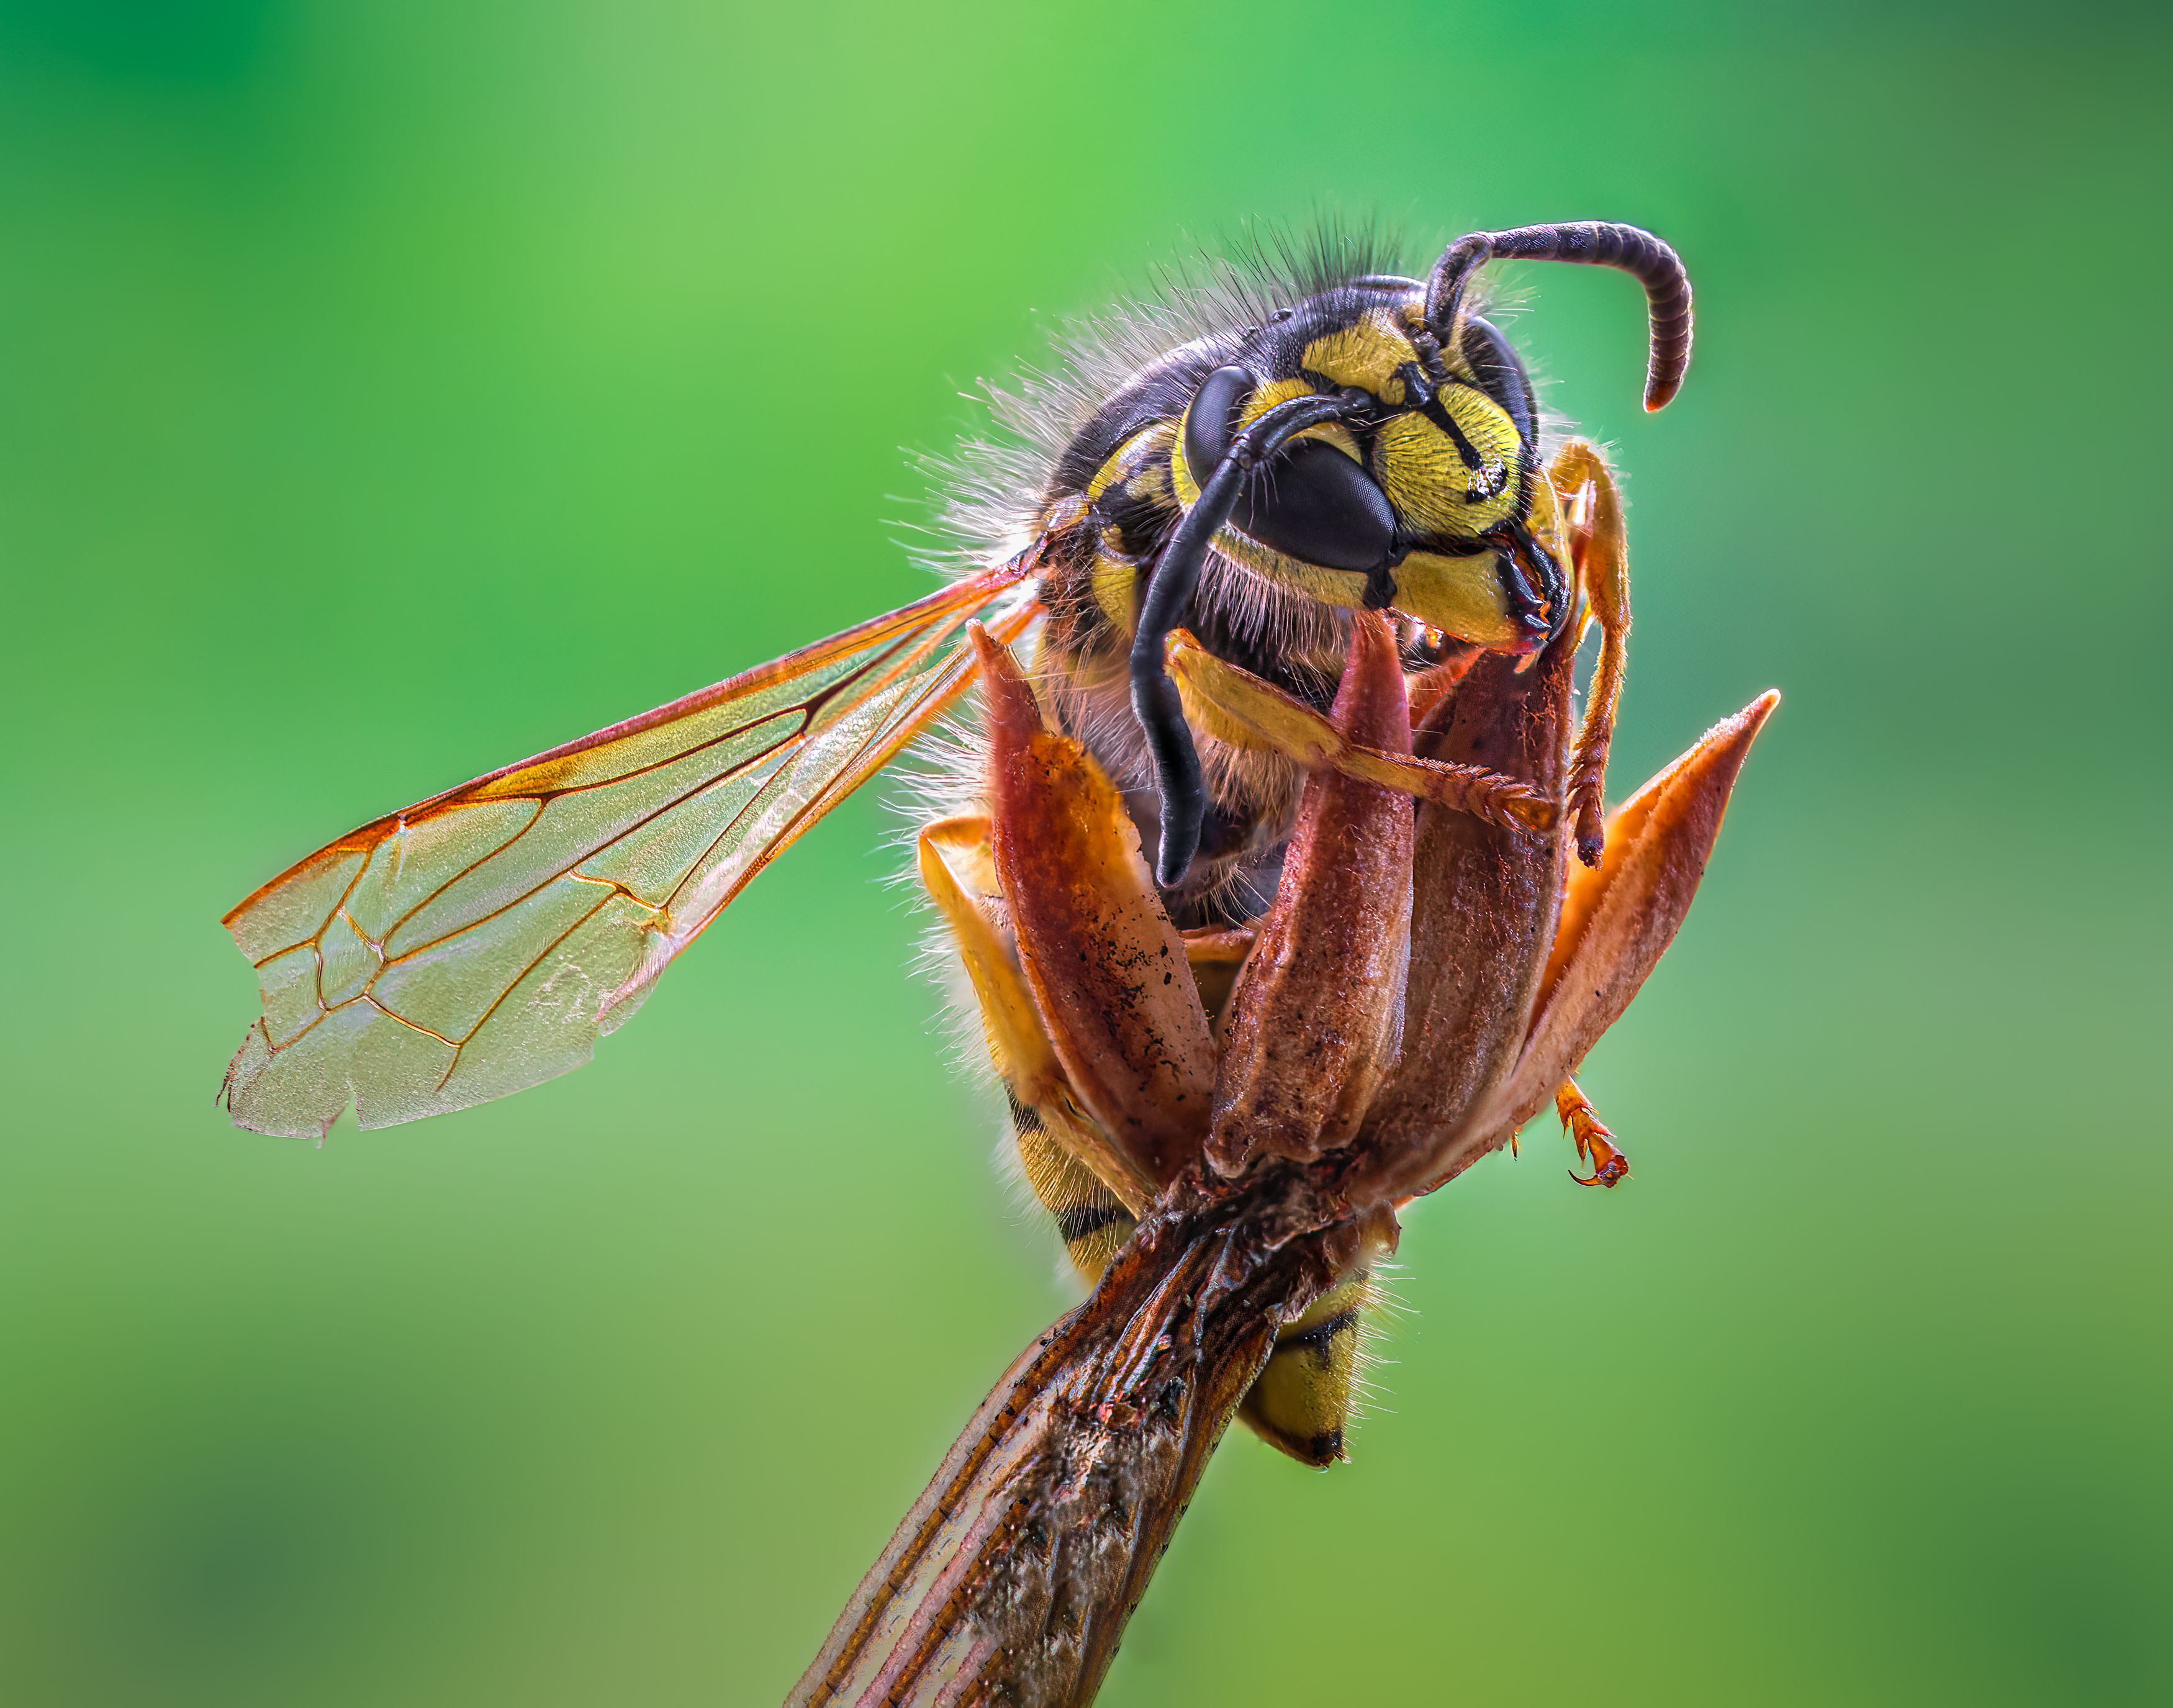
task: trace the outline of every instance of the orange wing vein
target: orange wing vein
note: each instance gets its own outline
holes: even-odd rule
[[[958,643],[967,622],[981,615],[1003,639],[1016,639],[1035,619],[1037,549],[779,660],[364,826],[305,859],[234,908],[224,922],[258,971],[263,1008],[230,1064],[221,1095],[237,1124],[269,1134],[321,1136],[352,1100],[364,1129],[390,1125],[488,1102],[571,1070],[590,1059],[597,1037],[629,1019],[669,962],[774,857],[938,719],[973,680],[973,652]]]

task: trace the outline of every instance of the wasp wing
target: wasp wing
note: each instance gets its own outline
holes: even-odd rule
[[[237,1124],[272,1134],[321,1136],[351,1100],[364,1129],[389,1125],[487,1102],[575,1069],[591,1058],[597,1037],[628,1019],[664,968],[767,863],[941,715],[973,678],[972,650],[957,644],[968,621],[982,615],[1008,639],[1023,631],[1036,612],[1033,548],[1003,565],[782,659],[362,827],[307,858],[237,906],[224,922],[258,970],[263,1008],[232,1062],[221,1095]]]

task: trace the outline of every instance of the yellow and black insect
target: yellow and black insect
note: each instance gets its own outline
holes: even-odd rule
[[[1620,1161],[1567,1075],[1665,946],[1690,892],[1662,880],[1701,860],[1757,714],[1688,755],[1604,829],[1599,809],[1629,617],[1619,504],[1598,454],[1573,441],[1545,461],[1531,383],[1509,341],[1473,306],[1474,275],[1495,257],[1574,261],[1631,272],[1649,300],[1648,409],[1674,394],[1690,350],[1690,288],[1674,251],[1633,227],[1580,223],[1468,235],[1420,279],[1333,251],[1270,277],[1232,277],[1086,345],[1021,412],[1028,448],[994,465],[965,507],[988,549],[943,590],[777,661],[360,827],[259,889],[225,920],[258,973],[263,1000],[223,1087],[235,1121],[264,1132],[321,1135],[349,1104],[370,1128],[472,1106],[578,1067],[763,865],[985,682],[990,705],[941,818],[920,832],[918,866],[967,975],[1026,1176],[1096,1296],[1007,1377],[857,1598],[795,1700],[927,1700],[968,1661],[1005,1700],[1084,1700],[1219,1429],[1237,1409],[1264,1438],[1311,1464],[1340,1457],[1372,1269],[1394,1243],[1394,1209],[1507,1139],[1546,1097],[1609,1184]],[[1078,1525],[1119,1525],[1092,1566],[1069,1577],[1055,1521],[1113,1475],[1114,1493]],[[1588,622],[1603,639],[1581,733],[1570,741],[1570,664]],[[1055,1624],[1033,1679],[1013,1666],[1030,1603]],[[1575,970],[1577,1001],[1546,1008],[1557,962]]]
[[[1408,669],[1452,678],[1481,649],[1529,655],[1559,633],[1572,609],[1562,568],[1550,547],[1555,495],[1541,469],[1539,410],[1526,369],[1506,337],[1466,300],[1478,266],[1494,256],[1548,257],[1622,267],[1647,286],[1651,323],[1647,407],[1660,408],[1680,387],[1690,348],[1690,288],[1674,251],[1633,227],[1583,224],[1473,235],[1449,245],[1425,280],[1383,273],[1333,250],[1300,262],[1278,288],[1237,279],[1186,304],[1199,331],[1144,362],[1124,331],[1077,353],[1070,410],[1028,420],[1053,451],[1037,510],[1002,522],[1038,539],[1045,622],[1035,661],[1050,716],[1123,785],[1141,835],[1161,839],[1157,875],[1215,1021],[1250,942],[1243,930],[1272,897],[1308,768],[1172,682],[1163,655],[1172,630],[1183,624],[1208,655],[1324,712],[1345,665],[1353,610],[1391,610],[1400,620]],[[1288,1328],[1243,1415],[1263,1438],[1310,1463],[1341,1457],[1372,1280],[1355,1274]],[[1090,1286],[1135,1226],[1122,1202],[1080,1157],[1075,1122],[1027,1102],[1006,1086],[1023,1172]],[[1535,818],[1546,806],[1510,779],[1476,776],[1468,805]],[[1586,858],[1596,858],[1597,772],[1583,827]]]

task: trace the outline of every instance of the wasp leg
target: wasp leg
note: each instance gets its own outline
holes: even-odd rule
[[[1311,768],[1329,768],[1365,782],[1470,814],[1490,825],[1542,835],[1559,822],[1560,807],[1532,785],[1485,768],[1423,759],[1347,739],[1329,719],[1273,685],[1205,649],[1187,631],[1177,630],[1167,639],[1167,666],[1189,712],[1202,728],[1234,746],[1281,752]]]
[[[1213,538],[1231,519],[1250,473],[1299,431],[1346,415],[1351,406],[1338,396],[1294,397],[1275,406],[1237,434],[1211,471],[1200,480],[1198,495],[1157,555],[1146,586],[1128,661],[1133,709],[1151,752],[1161,801],[1161,829],[1155,876],[1166,888],[1181,882],[1198,847],[1206,804],[1204,779],[1178,691],[1165,671],[1164,644],[1170,633],[1185,619]],[[1243,370],[1226,368],[1210,376],[1211,385],[1232,374],[1250,385]],[[1243,397],[1226,384],[1216,396],[1227,393],[1232,407]]]
[[[1591,1177],[1579,1177],[1571,1169],[1571,1177],[1583,1185],[1613,1188],[1629,1175],[1629,1158],[1610,1142],[1615,1135],[1600,1120],[1573,1079],[1565,1080],[1556,1093],[1556,1111],[1577,1147],[1577,1153],[1594,1171]]]
[[[1588,698],[1586,716],[1572,761],[1568,800],[1575,823],[1578,857],[1588,868],[1599,865],[1604,845],[1604,807],[1605,771],[1626,662],[1626,644],[1631,625],[1626,540],[1620,491],[1603,457],[1588,441],[1574,440],[1565,445],[1549,469],[1550,482],[1569,511],[1572,554],[1583,595],[1601,630],[1601,648]]]
[[[1476,643],[1451,641],[1443,647],[1442,659],[1410,679],[1407,688],[1411,726],[1415,732],[1426,726],[1433,714],[1486,651]]]

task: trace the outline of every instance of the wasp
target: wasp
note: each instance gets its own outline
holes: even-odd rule
[[[1326,252],[1277,279],[1232,279],[1075,358],[1043,396],[1038,444],[981,494],[986,555],[937,593],[776,661],[360,827],[266,884],[224,921],[257,970],[263,1000],[222,1087],[238,1124],[320,1138],[350,1102],[365,1129],[470,1107],[580,1066],[721,909],[809,826],[982,689],[983,715],[949,811],[919,833],[916,864],[968,981],[1025,1173],[1092,1293],[1000,1382],[844,1614],[795,1700],[1086,1702],[1218,1436],[1233,1416],[1308,1463],[1341,1457],[1372,1269],[1395,1246],[1396,1210],[1506,1142],[1550,1099],[1603,1185],[1627,1167],[1570,1074],[1673,938],[1768,698],[1715,731],[1609,818],[1601,803],[1630,622],[1620,494],[1596,450],[1573,440],[1545,460],[1532,384],[1513,347],[1480,311],[1474,281],[1495,258],[1558,259],[1621,269],[1646,288],[1648,409],[1674,395],[1690,353],[1690,286],[1674,251],[1636,228],[1587,222],[1466,235],[1415,278]],[[1573,662],[1588,627],[1601,644],[1582,719],[1572,713]]]

